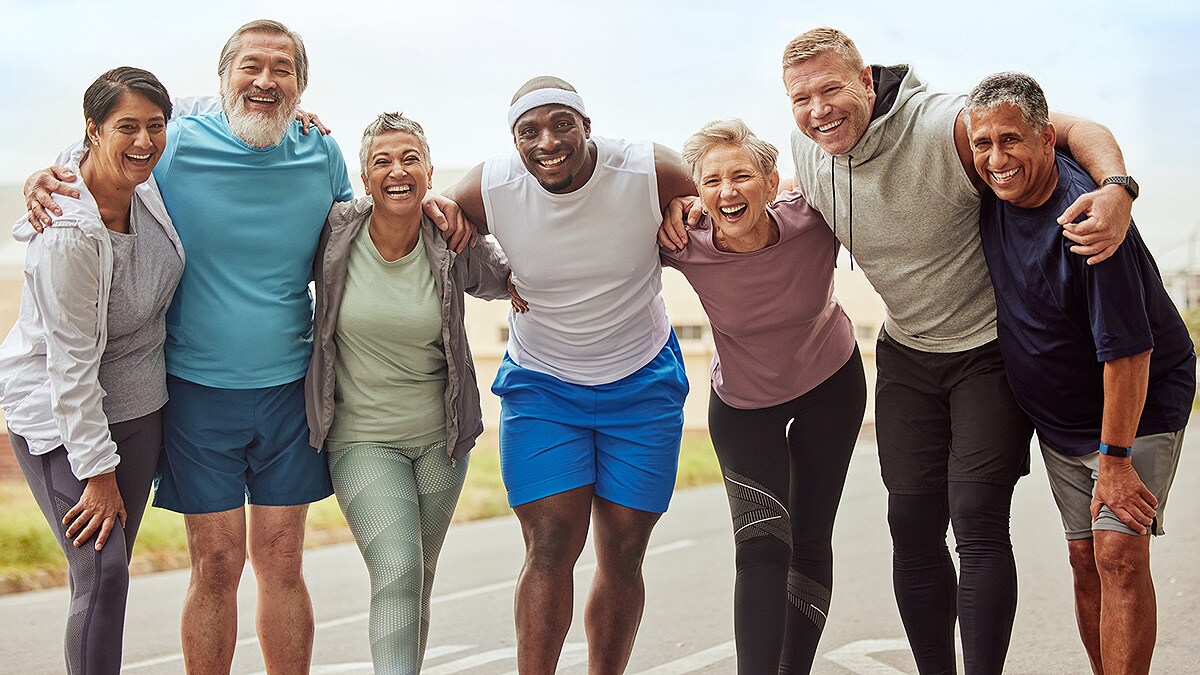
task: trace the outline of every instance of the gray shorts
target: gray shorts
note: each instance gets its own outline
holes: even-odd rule
[[[1078,540],[1092,537],[1093,531],[1100,530],[1120,532],[1135,536],[1139,534],[1127,526],[1104,504],[1094,523],[1091,518],[1090,507],[1095,491],[1099,468],[1099,452],[1081,456],[1070,456],[1059,453],[1044,443],[1040,443],[1051,488],[1061,516],[1067,540]],[[1156,516],[1148,530],[1155,535],[1164,535],[1163,523],[1167,497],[1177,469],[1184,433],[1182,429],[1175,432],[1154,434],[1136,438],[1132,447],[1132,460],[1134,468],[1143,482],[1158,500]]]

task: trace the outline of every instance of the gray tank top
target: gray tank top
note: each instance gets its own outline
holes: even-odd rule
[[[110,424],[135,419],[161,408],[167,400],[164,352],[166,311],[172,299],[182,271],[183,263],[170,239],[139,199],[135,197],[132,204],[130,232],[126,234],[109,232],[113,250],[113,275],[108,307],[108,340],[100,364],[98,378],[104,391],[103,410]]]

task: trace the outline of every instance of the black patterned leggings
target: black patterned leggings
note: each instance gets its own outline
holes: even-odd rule
[[[115,523],[103,550],[94,550],[95,536],[78,549],[66,538],[62,518],[79,500],[86,485],[72,474],[65,448],[61,447],[43,455],[31,456],[26,439],[9,432],[10,442],[28,484],[67,559],[72,597],[65,635],[66,671],[72,675],[115,674],[120,672],[124,621],[129,578],[128,567],[162,446],[161,411],[109,426],[121,460],[116,469],[116,480],[127,512],[125,524]]]
[[[860,428],[867,398],[862,361],[856,348],[848,362],[818,387],[791,401],[765,409],[746,410],[729,407],[713,392],[710,397],[709,430],[723,473],[733,521],[736,556],[734,619],[738,672],[743,675],[769,673],[809,673],[829,608],[833,578],[832,530],[851,456]]]

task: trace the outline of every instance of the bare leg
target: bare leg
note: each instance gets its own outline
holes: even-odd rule
[[[651,532],[662,514],[631,509],[597,497],[593,505],[597,567],[590,590],[585,615],[585,625],[588,638],[589,674],[616,674],[624,672],[630,656],[644,607],[645,591],[642,573],[642,564]]]
[[[302,574],[302,560],[305,520],[308,508],[307,504],[292,506],[272,506],[250,505],[249,556],[258,582],[256,625],[267,673],[287,675],[308,673],[311,661],[314,629],[312,604]]]
[[[246,528],[244,507],[227,511],[207,514],[190,514],[185,516],[189,554],[191,558],[191,576],[182,612],[181,635],[186,671],[193,675],[226,674],[230,672],[237,636],[237,591],[246,556]]]
[[[1094,535],[1096,560],[1101,586],[1100,633],[1105,636],[1101,648],[1105,675],[1141,675],[1149,672],[1156,636],[1156,601],[1150,567],[1149,535],[1136,536],[1110,531],[1096,531]]]
[[[1102,675],[1104,671],[1102,664],[1100,633],[1101,601],[1101,585],[1099,573],[1096,567],[1095,547],[1092,538],[1068,541],[1069,558],[1073,573],[1074,587],[1075,611],[1079,632],[1093,671],[1097,675]]]
[[[589,485],[518,506],[514,510],[521,524],[526,547],[525,560],[517,583],[515,607],[517,637],[518,669],[522,675],[550,675],[555,672],[561,649],[572,620],[574,566],[586,541],[594,489]]]

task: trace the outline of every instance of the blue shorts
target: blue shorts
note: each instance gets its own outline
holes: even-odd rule
[[[517,366],[505,355],[491,390],[501,398],[500,449],[501,472],[513,507],[591,484],[597,496],[632,509],[660,513],[665,512],[674,488],[683,421],[682,407],[689,389],[678,343],[673,333],[659,354],[643,368],[616,382],[592,386],[569,384],[555,377]]]
[[[214,513],[242,507],[247,502],[258,505],[283,506],[305,504],[328,497],[333,491],[325,458],[309,445],[302,379],[279,386],[251,389],[226,389],[210,387],[168,376],[169,401],[165,407],[163,421],[164,448],[159,461],[155,506],[186,514]]]

